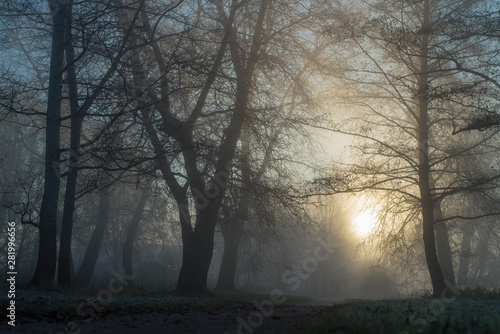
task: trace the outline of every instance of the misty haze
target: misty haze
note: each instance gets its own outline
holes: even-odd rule
[[[40,333],[177,333],[181,334],[376,333],[500,333],[500,2],[491,0],[165,0],[4,0],[0,5],[0,222],[1,332]]]

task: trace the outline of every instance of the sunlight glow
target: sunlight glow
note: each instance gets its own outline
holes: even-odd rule
[[[366,237],[373,233],[376,223],[376,218],[373,213],[369,210],[365,210],[358,214],[353,221],[354,229],[356,234],[360,237]]]

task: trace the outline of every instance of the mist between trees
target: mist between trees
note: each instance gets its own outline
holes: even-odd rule
[[[251,291],[285,290],[287,282],[300,281],[294,294],[335,297],[360,296],[369,297],[398,296],[431,291],[436,298],[450,285],[498,288],[499,277],[499,108],[500,23],[498,2],[441,0],[357,1],[206,0],[150,1],[139,0],[27,1],[5,0],[0,6],[0,185],[0,248],[6,257],[8,222],[16,222],[19,280],[40,287],[105,287],[113,272],[135,278],[127,281],[126,289],[163,289],[189,291],[245,289]],[[300,260],[308,257],[323,236],[340,247],[311,272]]]

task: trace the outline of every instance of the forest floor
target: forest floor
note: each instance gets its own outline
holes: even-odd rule
[[[419,333],[500,333],[500,291],[491,292],[479,289],[467,291],[461,289],[459,296],[439,299],[421,298],[382,300],[355,300],[311,299],[274,294],[232,293],[228,294],[182,295],[170,292],[148,292],[112,294],[109,290],[79,292],[71,291],[42,291],[26,289],[16,292],[16,327],[9,326],[6,312],[9,301],[5,297],[0,300],[0,333],[27,333],[68,334],[102,333],[107,334],[130,333],[221,334],[273,334],[300,333],[315,334],[338,333],[394,333],[398,334]]]
[[[313,322],[308,328],[307,334],[328,334],[333,333],[374,334],[385,333],[406,334],[413,333],[436,334],[434,333],[495,334],[500,333],[500,299],[471,298],[449,298],[433,299],[427,298],[384,300],[366,300],[349,302],[332,306],[322,315],[321,319]]]
[[[163,294],[145,293],[141,295],[133,294],[107,295],[101,290],[97,292],[45,291],[24,290],[16,292],[16,316],[15,327],[7,324],[8,318],[6,312],[8,300],[2,298],[0,314],[2,321],[0,325],[0,333],[45,333],[49,334],[78,333],[103,333],[107,334],[130,333],[222,334],[252,334],[305,333],[308,326],[325,312],[328,306],[319,304],[330,304],[334,301],[316,301],[313,306],[308,299],[280,295],[240,294],[183,296],[171,293]]]

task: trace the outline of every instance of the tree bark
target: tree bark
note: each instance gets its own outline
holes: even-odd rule
[[[125,241],[123,247],[123,255],[122,259],[123,269],[125,277],[133,277],[133,263],[132,259],[134,242],[139,228],[140,222],[142,218],[145,207],[149,194],[149,185],[144,189],[142,190],[140,199],[138,205],[134,211],[132,220],[128,229]],[[129,280],[127,283],[133,290],[135,287],[133,280]]]
[[[437,252],[438,258],[443,275],[446,281],[453,286],[457,285],[456,284],[453,266],[451,249],[449,241],[448,229],[445,222],[438,222],[434,224]],[[434,205],[434,220],[436,221],[443,218],[440,202],[436,202]]]
[[[40,213],[39,230],[39,248],[37,266],[31,284],[38,286],[52,286],[55,274],[57,258],[57,246],[56,242],[57,230],[56,224],[60,183],[60,130],[61,120],[62,78],[64,66],[64,49],[66,30],[66,2],[53,0],[49,2],[53,19],[52,44],[51,53],[47,110],[46,116],[45,163],[45,170],[44,189]]]
[[[242,184],[240,188],[240,196],[236,210],[236,217],[222,221],[221,228],[224,241],[224,250],[216,288],[220,290],[230,290],[235,288],[235,277],[237,264],[239,245],[243,232],[245,223],[248,217],[250,202],[250,191],[249,187],[250,183],[250,145],[251,129],[247,121],[243,125],[241,133],[241,158],[240,165],[242,176]]]
[[[109,219],[110,207],[111,188],[109,184],[110,177],[105,173],[102,177],[103,190],[101,188],[99,203],[97,223],[90,239],[81,265],[75,278],[75,285],[79,287],[85,287],[89,285],[97,260],[102,241]]]
[[[443,274],[438,260],[435,241],[434,226],[434,201],[432,195],[430,184],[429,137],[429,124],[428,117],[429,91],[428,75],[429,77],[428,55],[429,35],[432,27],[431,22],[431,16],[429,0],[424,0],[423,17],[423,22],[421,30],[420,49],[419,61],[420,67],[417,77],[418,90],[417,94],[418,114],[418,144],[419,152],[418,183],[420,191],[421,202],[423,233],[424,251],[433,289],[433,296],[437,298],[441,296],[445,291],[446,287]]]
[[[235,289],[235,274],[236,274],[239,246],[242,235],[241,229],[243,228],[243,222],[236,222],[236,221],[231,224],[231,228],[236,230],[229,231],[223,228],[222,233],[224,241],[223,255],[217,283],[216,289],[221,290],[231,290]],[[239,221],[239,218],[234,219]]]
[[[67,64],[67,77],[71,117],[70,140],[70,153],[64,201],[60,242],[58,269],[58,284],[64,287],[68,287],[73,283],[74,277],[74,272],[71,249],[73,224],[78,173],[81,130],[83,119],[83,114],[80,110],[78,99],[78,90],[76,77],[74,49],[72,43],[71,31],[72,25],[71,17],[72,11],[72,1],[68,1],[68,16],[66,35],[66,44],[65,48]]]
[[[182,263],[177,284],[177,290],[182,291],[205,291],[208,275],[209,268],[211,263],[213,253],[215,228],[220,205],[210,203],[206,209],[200,210],[196,218],[196,223],[193,231],[186,233],[186,231],[182,234],[183,246],[183,252]]]
[[[419,184],[421,196],[423,233],[424,248],[426,261],[431,279],[433,290],[433,296],[437,298],[441,297],[441,293],[445,291],[446,287],[443,274],[438,260],[434,233],[433,204],[430,189],[426,183],[425,175],[426,171],[425,167],[420,166],[419,176]]]

